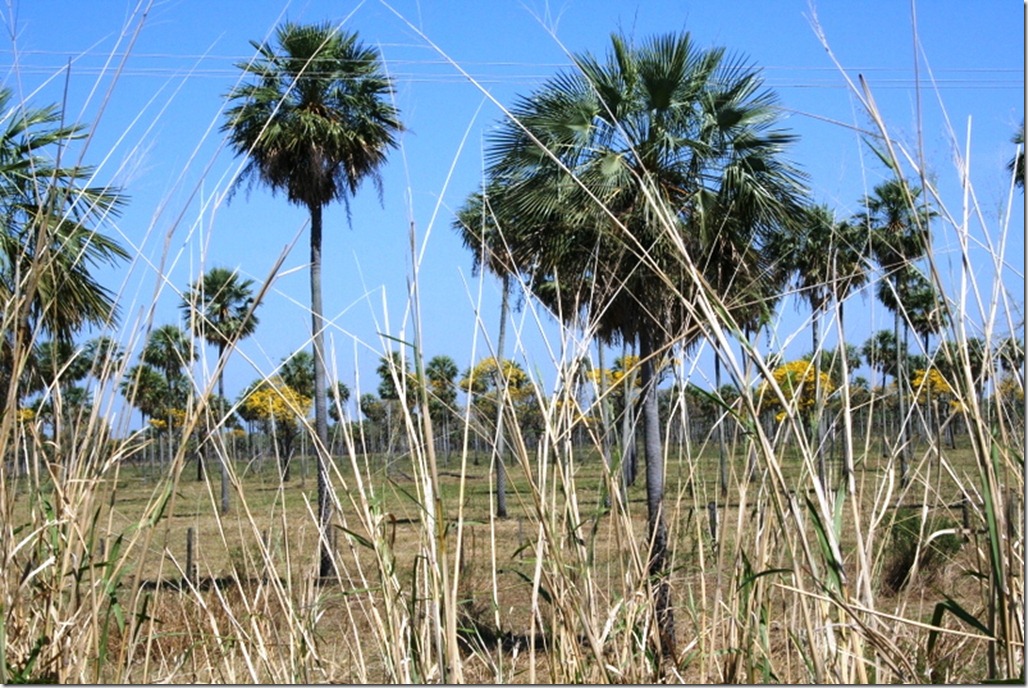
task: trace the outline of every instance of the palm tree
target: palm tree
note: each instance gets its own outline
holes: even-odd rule
[[[253,280],[241,279],[238,272],[216,266],[198,279],[183,296],[181,307],[189,317],[191,328],[198,337],[217,347],[219,361],[223,360],[227,347],[253,334],[259,321],[253,311],[255,306],[252,291]],[[223,368],[218,377],[218,395],[225,399]]]
[[[425,376],[429,391],[429,407],[428,412],[435,423],[439,424],[442,428],[443,451],[448,458],[450,451],[450,420],[454,415],[457,395],[456,378],[459,372],[457,365],[451,357],[444,355],[437,355],[429,360],[425,368]]]
[[[159,327],[152,332],[142,352],[142,361],[158,370],[163,374],[174,404],[183,403],[187,392],[184,371],[197,358],[190,338],[180,326],[169,324]]]
[[[778,228],[802,206],[801,175],[780,157],[793,136],[778,129],[774,94],[763,89],[759,74],[721,49],[699,50],[685,33],[655,37],[636,47],[614,35],[611,55],[603,62],[588,54],[574,57],[576,71],[561,74],[511,107],[512,117],[490,136],[485,186],[464,207],[473,211],[483,199],[493,212],[481,214],[486,228],[479,232],[503,267],[521,275],[535,296],[566,323],[593,323],[600,339],[636,342],[640,359],[650,552],[649,565],[663,652],[674,651],[674,625],[667,578],[668,544],[663,502],[664,472],[656,385],[658,358],[672,342],[687,347],[697,341],[702,327],[687,304],[699,297],[721,298],[730,317],[758,305],[770,273],[759,252],[762,237]]]
[[[167,398],[161,408],[167,414],[173,409],[183,409],[189,396],[188,381],[184,372],[195,360],[196,356],[192,341],[188,335],[181,327],[171,324],[166,324],[152,331],[142,351],[142,362],[158,370],[164,375],[167,394]],[[197,481],[204,480],[204,464],[201,456],[198,452],[197,457]],[[166,419],[171,426],[170,416]]]
[[[297,351],[282,360],[278,373],[283,382],[298,393],[313,399],[315,388],[315,360],[309,351]]]
[[[1025,162],[1024,139],[1024,121],[1022,120],[1021,125],[1010,140],[1017,148],[1014,158],[1009,161],[1007,168],[1014,176],[1014,182],[1023,192],[1025,180]]]
[[[814,205],[805,209],[799,220],[772,237],[770,252],[778,266],[792,282],[799,296],[809,305],[811,312],[812,359],[816,369],[821,369],[822,347],[821,321],[834,301],[840,312],[843,303],[850,293],[866,281],[865,263],[867,259],[868,243],[865,236],[860,236],[861,229],[850,223],[839,221],[827,205]],[[820,480],[825,483],[827,474],[821,437],[825,428],[820,418],[824,400],[819,388],[820,378],[815,375],[815,420],[819,437],[816,455]]]
[[[216,266],[198,279],[183,296],[181,307],[188,315],[193,332],[208,343],[217,346],[219,366],[218,383],[218,397],[225,400],[224,379],[224,361],[226,349],[230,346],[253,333],[258,322],[253,310],[255,306],[251,288],[252,280],[239,278],[238,272]],[[220,462],[221,513],[227,513],[229,509],[228,475],[224,452],[219,452]]]
[[[343,422],[345,415],[345,407],[351,396],[351,392],[348,386],[342,381],[337,381],[333,387],[329,395],[328,406],[328,411],[331,418],[338,423]]]
[[[379,171],[402,128],[396,108],[389,102],[393,84],[383,72],[377,51],[361,43],[356,33],[345,33],[328,24],[302,25],[286,22],[276,30],[276,45],[253,43],[258,55],[254,60],[238,65],[253,81],[234,87],[227,97],[230,103],[224,128],[233,149],[247,160],[240,180],[265,184],[274,192],[284,191],[289,202],[309,210],[310,219],[310,277],[313,351],[315,362],[315,424],[318,442],[318,498],[319,518],[323,534],[319,569],[321,576],[331,575],[332,563],[327,547],[329,521],[328,474],[323,455],[328,443],[321,267],[322,263],[322,211],[330,202],[342,200],[349,212],[349,199],[369,177],[380,187]]]
[[[867,365],[873,370],[880,373],[883,377],[882,386],[885,386],[884,377],[889,376],[895,379],[898,374],[897,360],[906,356],[907,352],[905,347],[898,346],[897,340],[893,331],[889,330],[878,330],[861,346],[861,352]]]
[[[471,251],[473,258],[473,275],[483,266],[501,279],[501,300],[495,358],[502,361],[505,356],[506,327],[509,316],[512,276],[518,272],[517,267],[509,255],[500,229],[501,223],[497,218],[497,213],[503,210],[494,208],[486,194],[473,194],[458,214],[454,226],[466,248]],[[496,483],[496,515],[500,518],[506,518],[506,473],[504,459],[505,437],[502,403],[496,410],[493,459],[495,465]],[[495,382],[498,386],[504,383],[499,376]]]
[[[145,427],[147,420],[163,414],[168,398],[168,392],[166,380],[160,372],[150,365],[142,363],[128,369],[120,385],[120,391],[129,403],[137,408],[140,412]]]
[[[12,92],[0,87],[0,173],[0,299],[4,314],[0,343],[0,381],[15,398],[20,394],[9,386],[31,346],[31,340],[40,334],[67,341],[85,326],[104,326],[116,321],[118,313],[111,292],[99,283],[92,272],[97,268],[114,266],[129,256],[119,243],[99,230],[104,223],[117,216],[125,200],[118,189],[85,186],[94,173],[90,167],[59,165],[60,147],[85,135],[82,126],[61,126],[61,114],[55,106],[36,108],[11,104]]]
[[[863,210],[856,216],[855,222],[866,230],[870,238],[870,252],[887,280],[878,290],[879,298],[890,289],[894,299],[887,299],[882,303],[894,313],[894,338],[899,342],[902,310],[900,290],[905,273],[911,262],[923,256],[927,250],[929,241],[929,222],[936,214],[920,201],[922,190],[918,187],[910,187],[903,179],[891,179],[876,186],[871,194],[862,199]],[[906,421],[906,378],[905,369],[897,347],[896,371],[898,408],[900,419],[899,451],[901,482],[906,485],[908,478],[908,429]]]

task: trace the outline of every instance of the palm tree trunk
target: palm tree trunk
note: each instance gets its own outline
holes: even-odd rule
[[[820,307],[813,310],[811,327],[812,333],[812,344],[815,394],[814,399],[813,426],[810,440],[814,441],[814,457],[816,461],[819,479],[823,487],[827,487],[827,471],[825,455],[823,448],[824,431],[822,426],[823,404],[820,373],[821,369],[821,347],[820,316],[822,311]]]
[[[650,555],[648,568],[661,644],[661,650],[665,656],[675,656],[675,626],[668,579],[668,536],[663,507],[665,470],[661,439],[657,386],[653,356],[653,346],[648,333],[644,331],[639,338],[639,354],[641,362],[642,406],[644,441],[644,455],[646,463],[648,525],[649,529]]]
[[[845,434],[843,444],[843,478],[851,495],[855,494],[855,486],[851,479],[853,474],[853,417],[849,399],[845,398],[843,402],[843,425]],[[848,353],[845,335],[844,304],[836,294],[835,298],[837,306],[840,336],[839,338],[842,343],[842,363],[844,372],[843,379],[844,384],[849,381],[849,368]],[[852,392],[847,384],[844,389],[847,395]]]
[[[728,472],[726,442],[724,427],[724,419],[727,415],[722,410],[719,414],[719,418],[717,422],[719,455],[719,483],[720,493],[722,497],[727,496],[728,490]],[[714,359],[715,381],[715,393],[720,395],[721,385],[721,363],[719,346],[715,344]]]
[[[756,482],[757,476],[757,453],[755,444],[751,439],[747,441],[748,460],[747,461],[747,474],[749,482]],[[753,363],[753,356],[744,355],[745,367],[745,377],[747,388],[750,383]],[[751,344],[754,352],[756,349],[761,327],[757,326],[752,332],[746,332],[747,339]],[[759,424],[759,417],[757,421]]]
[[[495,385],[498,393],[498,399],[494,448],[494,458],[496,470],[496,517],[501,518],[507,518],[506,491],[506,473],[504,461],[504,406],[507,401],[506,384],[503,368],[507,318],[509,314],[509,304],[510,276],[505,273],[502,279],[502,289],[499,330],[497,340],[497,366],[496,373],[497,377]]]
[[[613,456],[610,445],[610,424],[606,380],[606,372],[604,362],[604,345],[602,340],[597,339],[597,364],[599,375],[597,380],[599,399],[599,405],[601,424],[601,448],[602,459],[612,480],[614,471]],[[609,508],[611,504],[610,489],[604,496],[604,506]]]
[[[623,493],[627,495],[627,488],[634,485],[637,475],[636,427],[637,421],[636,399],[634,393],[636,372],[632,371],[623,377],[623,400],[624,408],[622,416],[621,442],[622,446],[622,481]],[[627,366],[629,351],[628,339],[624,339],[622,349],[622,365]]]
[[[230,508],[227,459],[224,451],[219,453],[220,462],[220,484],[221,514],[227,514]],[[218,377],[218,388],[219,402],[225,399],[224,386],[224,371],[223,367]],[[222,341],[218,346],[219,365],[223,360],[226,344]]]
[[[907,441],[905,415],[905,406],[903,356],[901,351],[899,334],[900,328],[900,309],[898,304],[894,316],[895,363],[897,404],[897,435],[899,446],[900,476],[901,486],[906,487],[908,480]]]
[[[317,487],[320,539],[319,575],[324,578],[330,576],[333,570],[333,560],[329,547],[329,530],[331,519],[327,457],[328,438],[326,396],[326,372],[325,367],[323,309],[321,276],[322,256],[322,206],[312,204],[309,209],[311,222],[311,249],[310,276],[314,373],[314,394],[315,426],[317,438],[315,449],[317,460]]]

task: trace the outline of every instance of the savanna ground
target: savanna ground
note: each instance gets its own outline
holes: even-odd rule
[[[409,456],[359,456],[355,465],[343,457],[334,473],[341,507],[333,533],[338,579],[317,580],[314,461],[304,455],[294,460],[291,482],[282,483],[273,455],[234,464],[233,509],[219,516],[216,465],[198,482],[193,463],[181,453],[176,479],[168,480],[170,466],[127,460],[82,488],[91,492],[88,501],[59,493],[47,477],[22,478],[9,503],[18,524],[45,523],[68,539],[82,538],[75,550],[91,556],[68,567],[71,584],[45,594],[105,597],[107,614],[93,620],[114,663],[96,667],[97,680],[144,681],[160,674],[190,681],[236,681],[248,676],[309,681],[394,681],[399,661],[430,653],[431,639],[402,628],[431,612],[425,597],[425,522],[416,464]],[[527,464],[508,466],[509,518],[492,519],[494,485],[487,455],[439,456],[440,511],[447,515],[448,545],[462,554],[454,576],[465,681],[616,680],[649,653],[646,587],[639,575],[646,534],[646,509],[642,481],[628,490],[626,511],[608,508],[608,473],[598,453],[579,448],[559,460],[534,455]],[[786,536],[776,524],[766,475],[746,480],[744,452],[731,456],[731,489],[720,496],[717,446],[704,445],[700,451],[672,445],[668,470],[668,504],[673,557],[671,582],[679,645],[671,676],[688,681],[808,681],[811,668],[796,629],[802,627],[789,573],[802,564],[789,555]],[[975,619],[987,616],[981,604],[989,542],[980,505],[969,499],[967,514],[960,508],[975,470],[972,452],[963,437],[954,450],[921,442],[914,450],[913,480],[902,489],[895,464],[875,446],[855,463],[856,512],[873,515],[874,538],[848,527],[845,489],[837,493],[843,586],[856,586],[857,539],[871,551],[875,608],[863,622],[883,629],[894,665],[868,666],[903,680],[970,680],[988,675],[988,653],[977,631],[957,616],[932,620],[947,599]],[[819,539],[804,496],[811,477],[796,450],[784,449],[780,460],[785,482],[799,492],[793,501],[812,543]],[[590,649],[586,620],[575,621],[583,596],[605,616],[603,649]],[[834,593],[828,585],[803,592],[830,608]],[[924,631],[935,624],[954,632],[933,636]],[[753,587],[762,581],[761,602],[754,607]],[[597,667],[589,652],[599,652],[608,667]],[[842,468],[837,458],[828,463],[836,480]],[[70,643],[84,629],[65,628]],[[407,618],[391,629],[390,614]],[[68,512],[77,502],[92,513]],[[763,557],[761,570],[749,559]]]
[[[732,292],[745,263],[722,251],[729,283],[714,287],[684,243],[668,242],[653,265],[619,234],[600,237],[610,255],[629,253],[626,272],[602,286],[591,255],[577,277],[584,293],[608,295],[596,312],[633,313],[647,294],[662,315],[688,314],[687,322],[651,342],[661,319],[566,323],[545,367],[562,385],[552,394],[528,374],[520,392],[543,418],[531,438],[520,430],[511,384],[493,376],[502,412],[448,408],[459,421],[452,447],[495,443],[487,424],[506,417],[508,516],[496,519],[494,456],[436,450],[429,394],[390,347],[409,340],[416,371],[424,370],[418,333],[382,334],[382,365],[396,385],[396,409],[405,455],[368,455],[348,422],[319,491],[314,458],[302,452],[284,483],[273,452],[240,453],[229,420],[246,402],[212,403],[214,381],[166,377],[166,395],[184,390],[182,405],[143,409],[138,373],[127,396],[155,424],[128,437],[113,437],[98,404],[71,404],[71,366],[53,366],[37,389],[22,380],[39,341],[60,325],[111,324],[111,306],[94,318],[58,310],[50,323],[29,317],[72,301],[53,297],[37,308],[32,301],[70,261],[60,251],[14,252],[24,281],[4,289],[1,355],[6,408],[0,422],[0,678],[7,683],[620,682],[775,682],[854,683],[1024,681],[1024,435],[1023,310],[999,283],[1012,269],[1023,288],[1023,264],[1007,265],[1008,218],[992,227],[976,204],[962,160],[954,166],[964,196],[948,206],[933,186],[921,152],[904,149],[882,121],[865,82],[851,90],[872,133],[858,134],[888,169],[898,210],[914,217],[915,235],[944,233],[949,237],[946,260],[961,267],[958,288],[940,279],[931,240],[898,266],[923,265],[922,279],[939,294],[938,348],[922,356],[926,368],[946,371],[947,419],[955,447],[916,399],[929,385],[879,364],[889,384],[873,390],[840,373],[834,390],[777,372],[791,365],[813,372],[812,361],[783,362],[784,351],[763,352],[754,344],[749,291]],[[600,457],[607,444],[595,429],[596,411],[616,395],[586,380],[592,341],[636,340],[645,420],[637,482],[626,488]],[[684,446],[658,414],[656,362],[683,356],[701,339],[715,348],[734,398],[707,391],[727,434],[727,489],[722,491],[716,425]],[[2,236],[12,247],[76,224],[33,195],[38,179],[65,180],[69,172],[35,173],[43,159],[26,161],[25,195],[5,198],[17,233]],[[656,238],[684,237],[680,220],[644,183],[632,203]],[[804,275],[829,292],[806,325],[832,321],[844,342],[837,241],[828,276]],[[95,400],[122,394],[132,377],[126,358],[94,352]],[[305,406],[325,404],[317,383],[302,408],[265,424],[292,422],[309,448],[327,428],[323,412],[314,428]],[[541,320],[561,311],[561,289],[534,294],[517,274],[527,308]],[[855,262],[881,285],[899,289],[897,261],[865,255]],[[612,207],[595,208],[592,195],[577,231],[605,225]],[[1023,126],[1007,203],[1023,185]],[[915,328],[914,313],[894,298],[895,330]],[[225,459],[231,509],[222,515],[219,465]],[[71,227],[87,251],[99,241],[92,227]],[[242,334],[215,338],[222,364]],[[661,516],[668,525],[667,548],[649,542]],[[284,400],[281,375],[270,374],[259,383]],[[196,481],[196,444],[205,445],[206,480]],[[318,493],[328,499],[329,528],[320,529]],[[411,277],[410,311],[420,312],[416,269]],[[572,442],[579,421],[594,423],[585,442]],[[542,228],[569,214],[548,204]],[[672,408],[687,409],[685,384],[678,384]],[[32,397],[50,404],[49,413],[29,414]],[[309,201],[313,228],[327,199]],[[172,351],[163,362],[182,369],[186,356]],[[737,113],[718,111],[713,119],[730,127]],[[265,113],[257,112],[250,133],[265,131]],[[180,330],[191,364],[196,341]],[[532,165],[550,156],[526,145]],[[681,143],[691,136],[670,132],[659,141]],[[1019,356],[1002,355],[1004,341],[1016,342]],[[319,575],[324,547],[333,575]],[[75,131],[50,136],[59,149]],[[932,231],[918,210],[932,205]],[[627,288],[644,264],[649,278]],[[984,266],[971,245],[988,247]],[[243,324],[256,301],[243,299]],[[527,251],[529,267],[548,257]],[[664,475],[667,489],[646,493]],[[977,279],[993,271],[996,285]]]

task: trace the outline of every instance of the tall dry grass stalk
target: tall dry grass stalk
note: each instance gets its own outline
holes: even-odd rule
[[[711,457],[717,453],[717,432],[678,435],[669,421],[665,435],[673,602],[677,612],[678,654],[668,658],[653,650],[659,635],[648,577],[645,508],[622,478],[623,436],[596,420],[613,392],[596,387],[585,371],[595,367],[592,323],[562,330],[543,359],[518,337],[511,357],[527,361],[541,430],[529,434],[509,393],[502,398],[514,516],[501,520],[476,482],[474,438],[488,446],[493,436],[464,413],[463,444],[442,470],[431,416],[401,406],[406,456],[389,464],[367,451],[361,425],[342,424],[341,450],[331,468],[333,579],[317,579],[318,507],[292,483],[263,488],[251,466],[232,457],[223,417],[198,402],[188,407],[176,442],[162,455],[151,434],[107,428],[103,403],[53,429],[14,413],[25,394],[12,379],[0,428],[0,682],[22,682],[621,682],[682,681],[864,683],[963,681],[1023,676],[1023,382],[984,397],[966,346],[954,353],[956,413],[946,422],[966,428],[966,450],[950,451],[939,434],[903,449],[892,435],[882,457],[875,419],[888,411],[877,402],[857,408],[849,374],[843,374],[832,431],[840,466],[822,482],[818,464],[823,436],[809,426],[772,372],[781,351],[763,349],[731,321],[719,295],[701,289],[693,307],[739,398],[718,400],[732,458],[728,494],[722,497]],[[953,210],[921,173],[921,154],[896,146],[865,83],[852,90],[877,128],[876,140],[889,164],[929,191],[965,267],[956,286],[943,280],[930,253],[932,283],[947,297],[950,341],[966,345],[973,322],[988,351],[1018,323],[1000,283],[980,285],[971,266],[974,237],[985,236],[1000,274],[1009,226],[991,226],[977,205],[965,159],[953,170],[966,193]],[[207,439],[232,481],[233,512],[222,516],[216,486],[187,484],[182,475],[196,440]],[[422,251],[412,226],[411,329],[382,340],[382,356],[400,340],[403,359],[424,370],[418,282]],[[885,583],[908,504],[918,504],[912,562],[899,591]],[[128,363],[111,359],[100,368],[94,398],[113,399]],[[684,351],[663,351],[680,383],[702,378]],[[548,317],[525,290],[521,326],[547,331]],[[669,397],[669,417],[687,421],[691,406],[683,383]],[[966,541],[926,577],[937,543],[955,535]],[[181,547],[187,527],[195,530],[200,555],[188,563]],[[784,422],[768,424],[762,410],[773,397],[786,409]],[[897,480],[898,451],[914,451],[908,483]],[[4,331],[12,332],[21,294],[4,303]],[[966,505],[968,520],[934,517],[956,501]],[[26,365],[27,343],[15,341],[12,369]],[[900,421],[915,431],[925,422],[919,406]],[[826,315],[845,342],[841,306]],[[413,378],[396,368],[393,379],[402,390]],[[429,407],[427,386],[418,387],[417,405]],[[43,392],[61,406],[60,384]],[[475,331],[475,351],[492,349]],[[209,391],[217,374],[193,384]]]

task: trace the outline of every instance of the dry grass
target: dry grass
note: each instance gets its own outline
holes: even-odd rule
[[[431,430],[409,411],[405,418],[407,455],[390,463],[363,455],[349,436],[332,469],[334,579],[316,579],[318,538],[313,467],[298,460],[289,484],[281,484],[273,467],[230,462],[233,510],[219,515],[215,461],[205,482],[193,481],[188,445],[199,436],[205,409],[192,407],[165,463],[146,464],[138,439],[112,439],[104,432],[100,409],[54,439],[39,422],[20,422],[7,412],[0,428],[0,648],[0,677],[5,682],[301,682],[816,682],[820,683],[977,682],[987,678],[1024,678],[1023,387],[999,393],[1015,395],[1015,414],[1004,417],[977,391],[968,359],[956,360],[960,432],[958,450],[924,438],[912,447],[910,480],[904,487],[897,478],[896,437],[838,432],[838,449],[855,461],[852,481],[834,471],[824,485],[817,476],[817,455],[795,411],[781,424],[765,424],[749,371],[756,370],[773,385],[767,355],[747,346],[724,362],[727,377],[744,389],[734,412],[752,430],[733,441],[729,495],[720,496],[714,439],[668,448],[666,509],[670,527],[671,587],[679,637],[676,655],[660,653],[648,564],[643,479],[624,494],[598,458],[599,446],[571,447],[572,409],[587,394],[581,381],[551,396],[534,384],[546,428],[536,443],[511,428],[509,519],[494,519],[492,470],[464,449],[443,462],[426,440]],[[574,381],[588,355],[569,332],[553,347],[576,360],[534,361],[558,379]],[[709,336],[730,352],[716,294],[697,304]],[[898,522],[919,513],[913,545],[910,566],[897,564]],[[940,214],[966,253],[972,206]],[[966,300],[954,299],[949,339],[966,342]],[[853,90],[885,142],[892,141],[865,88]],[[916,168],[915,157],[889,146],[883,153],[896,169]],[[1001,339],[994,322],[1014,317],[1008,312],[989,319],[981,334],[988,348]],[[114,392],[125,363],[106,367],[99,387]],[[195,532],[195,576],[186,563],[186,530]],[[982,287],[969,278],[968,288],[983,303],[1001,304]],[[710,503],[718,504],[716,538],[710,527]],[[985,227],[1001,246],[1007,228]],[[960,546],[931,553],[953,535]],[[751,455],[758,467],[754,481],[745,474]],[[887,409],[871,408],[870,429]],[[960,502],[966,502],[969,529],[964,531]],[[6,398],[20,399],[16,381]]]

